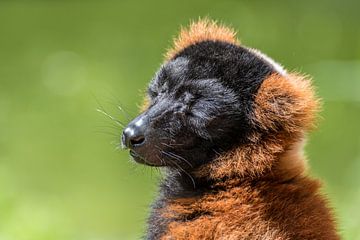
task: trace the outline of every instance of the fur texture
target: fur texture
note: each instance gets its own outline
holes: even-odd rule
[[[189,28],[182,28],[178,37],[174,40],[173,47],[166,52],[165,57],[168,60],[174,57],[178,53],[187,47],[203,41],[207,41],[209,40],[216,41],[220,41],[235,44],[241,43],[237,40],[235,31],[231,29],[224,26],[218,24],[214,21],[208,19],[204,19],[197,22],[192,23]]]
[[[307,175],[306,160],[302,152],[306,133],[313,128],[320,102],[315,96],[310,80],[306,77],[295,73],[288,73],[270,59],[253,50],[240,45],[236,39],[234,31],[207,20],[191,24],[189,29],[183,29],[169,52],[165,62],[150,83],[147,99],[139,116],[129,124],[128,128],[132,129],[142,124],[141,144],[128,145],[135,160],[143,164],[162,167],[166,175],[160,184],[159,196],[152,206],[151,214],[149,218],[146,239],[241,239],[318,239],[331,240],[339,239],[332,214],[326,200],[320,192],[320,183]]]

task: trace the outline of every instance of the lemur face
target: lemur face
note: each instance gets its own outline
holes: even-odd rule
[[[124,136],[133,132],[136,137],[132,139],[124,138],[125,143],[131,150],[132,157],[139,162],[155,166],[165,165],[169,166],[178,164],[185,168],[194,167],[202,163],[216,153],[219,149],[220,144],[225,147],[225,143],[232,140],[227,138],[236,127],[236,123],[241,117],[239,113],[240,103],[233,91],[222,84],[218,79],[211,77],[193,79],[189,73],[189,67],[192,67],[189,58],[179,57],[161,67],[148,88],[148,96],[150,100],[150,107],[127,126],[124,132]]]
[[[274,67],[268,62],[250,50],[233,44],[217,41],[204,41],[185,48],[162,66],[149,85],[148,92],[150,103],[147,109],[131,122],[125,129],[122,136],[122,143],[130,149],[130,153],[137,162],[154,166],[169,166],[185,168],[194,168],[213,159],[216,154],[223,152],[236,145],[244,143],[248,134],[253,130],[252,121],[252,106],[255,94],[264,79],[275,71]]]

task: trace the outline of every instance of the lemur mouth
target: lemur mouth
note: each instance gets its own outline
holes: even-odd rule
[[[132,150],[130,150],[130,156],[138,163],[150,166],[157,166],[148,162],[141,156],[139,154]]]

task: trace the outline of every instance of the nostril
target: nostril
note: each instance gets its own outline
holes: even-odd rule
[[[138,136],[136,137],[132,137],[134,138],[130,139],[130,144],[133,146],[138,146],[144,143],[145,139],[145,137],[143,136]]]

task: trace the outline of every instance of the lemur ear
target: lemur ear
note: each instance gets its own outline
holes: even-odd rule
[[[212,41],[221,41],[230,43],[235,44],[240,44],[236,37],[236,32],[232,29],[219,24],[215,21],[204,18],[190,24],[191,25],[187,28],[182,27],[178,36],[174,39],[173,43],[173,47],[169,49],[165,55],[165,60],[169,60],[182,50],[189,46],[200,42],[209,40]]]
[[[320,103],[319,99],[315,95],[310,79],[295,73],[283,75],[275,74],[270,75],[261,85],[255,98],[254,115],[253,121],[255,125],[266,131],[284,131],[291,134],[301,133],[314,127],[317,113],[319,109]]]

